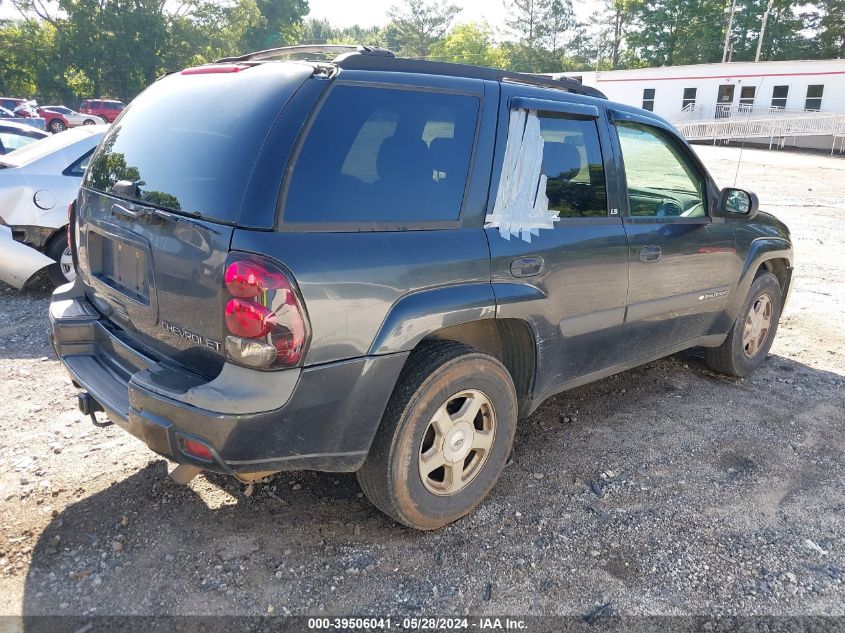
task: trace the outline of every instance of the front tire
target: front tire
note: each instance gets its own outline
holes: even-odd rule
[[[59,133],[67,129],[65,125],[61,120],[57,119],[52,119],[49,124],[49,128],[54,134]]]
[[[460,343],[443,341],[426,345],[411,354],[401,374],[387,407],[379,430],[365,462],[357,474],[360,485],[371,502],[386,514],[407,526],[421,530],[438,529],[469,514],[489,493],[504,468],[512,446],[517,420],[517,398],[513,382],[506,368],[495,358]]]
[[[770,273],[762,273],[753,282],[746,299],[728,336],[720,347],[705,349],[705,361],[708,366],[716,371],[729,375],[740,377],[747,376],[761,365],[771,347],[775,336],[782,307],[782,290],[776,276]]]

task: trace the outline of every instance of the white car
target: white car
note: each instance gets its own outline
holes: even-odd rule
[[[0,157],[0,279],[20,289],[38,271],[48,266],[48,275],[53,284],[60,285],[75,278],[75,270],[67,240],[68,206],[76,197],[91,154],[108,129],[106,125],[84,126],[40,140]]]
[[[97,125],[107,123],[104,119],[98,116],[86,114],[82,114],[67,107],[58,105],[60,106],[42,106],[41,109],[56,112],[64,116],[68,123],[68,126],[71,128],[83,125]]]

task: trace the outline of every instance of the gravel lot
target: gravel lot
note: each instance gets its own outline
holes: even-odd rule
[[[708,372],[695,352],[677,355],[563,394],[549,401],[520,425],[511,462],[491,496],[473,515],[447,529],[425,534],[410,531],[385,518],[366,501],[353,474],[286,473],[249,488],[221,476],[199,476],[184,488],[167,480],[168,464],[118,428],[97,429],[75,409],[75,391],[48,346],[46,316],[49,294],[44,284],[22,293],[0,286],[0,614],[460,614],[588,614],[601,605],[619,614],[845,614],[845,241],[845,159],[745,149],[737,184],[757,191],[763,206],[789,223],[796,242],[796,286],[768,362],[748,380],[730,379]],[[721,186],[733,183],[739,149],[697,146]]]

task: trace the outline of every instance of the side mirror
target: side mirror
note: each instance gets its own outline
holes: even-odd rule
[[[731,188],[725,188],[720,193],[718,204],[718,208],[719,214],[727,217],[736,216],[741,216],[747,219],[753,219],[757,214],[759,210],[759,200],[756,194],[739,189]]]

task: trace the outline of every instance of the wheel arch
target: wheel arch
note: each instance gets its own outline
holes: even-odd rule
[[[778,280],[782,292],[781,309],[785,306],[788,297],[791,291],[792,265],[792,261],[782,257],[771,257],[773,258],[763,260],[758,267],[755,273],[754,278],[765,272],[772,273]]]
[[[533,389],[537,365],[537,337],[531,325],[522,319],[496,317],[497,295],[490,283],[471,283],[422,290],[405,296],[394,304],[385,319],[369,350],[370,355],[413,351],[432,341],[450,340],[468,345],[492,356],[502,362],[512,377],[517,392],[520,418],[528,415],[532,408]],[[535,299],[536,290],[515,290],[514,300]]]
[[[518,403],[518,414],[520,418],[527,416],[531,410],[534,381],[536,370],[536,341],[529,324],[519,319],[505,319],[491,318],[467,322],[459,325],[447,327],[433,332],[420,341],[419,346],[432,341],[447,340],[463,343],[492,356],[501,362],[510,374],[516,390]]]
[[[752,283],[761,271],[772,272],[779,280],[782,291],[782,306],[785,305],[787,296],[790,290],[793,258],[793,248],[789,241],[779,237],[762,237],[751,241],[733,299],[728,306],[728,311],[731,323],[735,319]]]

